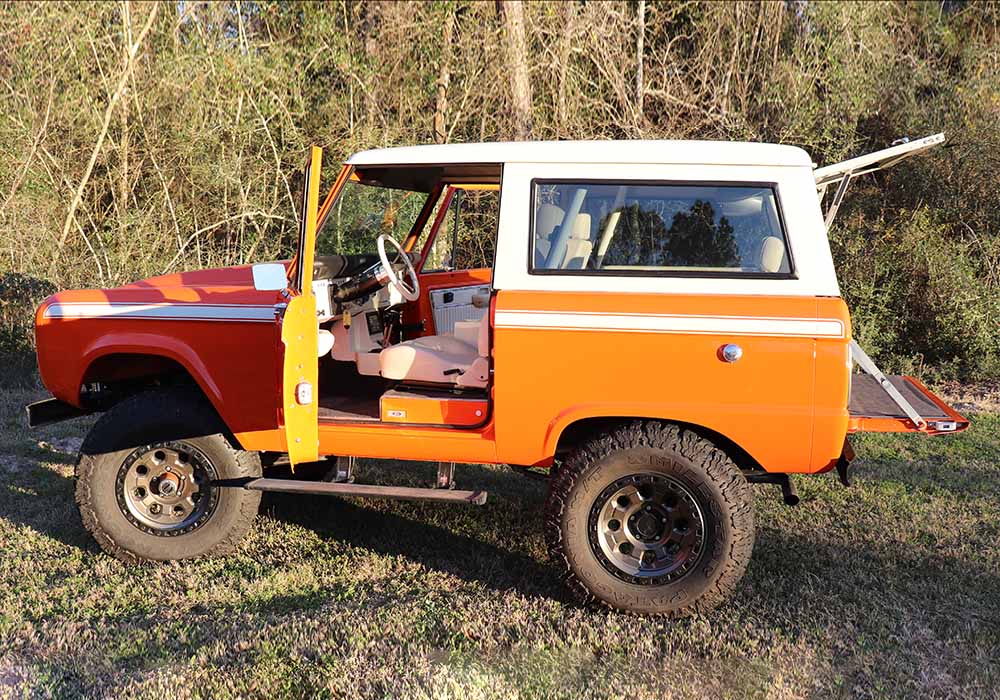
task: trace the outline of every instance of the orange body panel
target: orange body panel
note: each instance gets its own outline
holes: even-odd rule
[[[845,324],[846,337],[842,339],[818,338],[815,345],[815,383],[814,406],[813,443],[809,472],[825,471],[834,467],[841,454],[849,420],[848,403],[850,390],[852,365],[850,350],[851,329],[849,312],[843,300],[838,298],[820,298],[816,300],[818,317],[839,319]]]
[[[388,423],[402,423],[432,425],[469,427],[483,424],[488,414],[488,402],[485,398],[479,399],[475,398],[424,396],[414,394],[391,391],[382,395],[380,403],[381,420]]]
[[[493,426],[492,422],[480,428],[464,429],[368,424],[319,424],[321,454],[349,455],[366,458],[464,462],[473,463],[498,463]]]
[[[233,433],[277,428],[281,363],[280,343],[273,308],[278,299],[277,293],[255,291],[249,266],[166,275],[113,289],[63,291],[43,301],[36,314],[36,342],[39,370],[45,385],[56,398],[79,407],[81,384],[89,380],[88,369],[100,358],[147,355],[159,356],[179,363],[197,382]],[[254,321],[193,318],[206,313],[246,317],[251,309]],[[177,317],[151,320],[143,316],[143,310],[162,313],[162,309],[170,309]],[[80,310],[106,310],[104,315],[87,317],[73,316]],[[69,318],[52,315],[57,309],[71,310]]]
[[[660,332],[613,330],[568,330],[564,328],[509,328],[498,322],[494,332],[496,428],[500,461],[530,465],[549,465],[561,432],[572,422],[591,417],[646,417],[690,423],[712,430],[735,442],[769,471],[816,472],[839,455],[846,429],[847,369],[824,379],[824,390],[837,389],[823,400],[828,415],[823,429],[837,432],[814,441],[817,339],[805,336],[754,335],[737,332]],[[842,358],[850,338],[843,304],[818,304],[814,297],[697,296],[620,294],[534,293],[501,291],[497,296],[497,315],[510,311],[586,312],[592,314],[700,316],[709,319],[746,317],[758,319],[829,319],[842,322],[842,337],[824,342],[843,347]],[[727,343],[738,343],[743,349],[743,359],[734,363],[723,362],[718,352]],[[843,396],[838,413],[833,404]],[[839,378],[844,388],[833,386]]]

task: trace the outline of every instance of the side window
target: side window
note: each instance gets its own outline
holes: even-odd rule
[[[745,274],[786,276],[791,273],[790,258],[778,211],[774,188],[766,185],[752,185],[535,182],[533,194],[534,205],[531,262],[531,271],[600,271],[612,274],[697,274],[728,276]]]
[[[482,189],[456,189],[429,251],[422,272],[429,272],[489,268],[493,266],[499,214],[499,191]]]

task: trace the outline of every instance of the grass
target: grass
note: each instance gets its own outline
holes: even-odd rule
[[[796,479],[802,502],[796,509],[781,506],[775,487],[757,487],[757,546],[747,575],[733,601],[710,614],[675,623],[580,608],[569,599],[546,559],[541,532],[543,485],[499,468],[460,467],[460,484],[486,487],[491,497],[484,508],[267,495],[255,530],[234,557],[135,568],[102,555],[81,526],[73,502],[72,453],[88,422],[76,421],[29,433],[19,409],[31,394],[9,392],[0,408],[0,608],[0,697],[202,698],[369,697],[402,698],[999,698],[1000,674],[1000,415],[978,414],[964,435],[933,439],[910,436],[865,436],[857,441],[859,471],[856,486],[844,490],[831,475]],[[431,466],[362,462],[361,480],[415,484],[433,478]]]

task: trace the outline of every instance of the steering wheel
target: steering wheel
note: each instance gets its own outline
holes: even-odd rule
[[[402,248],[400,244],[391,236],[387,234],[381,234],[377,240],[377,249],[381,264],[392,286],[408,301],[417,301],[420,291],[419,280],[409,256]],[[385,246],[388,242],[395,249],[397,258],[402,260],[404,268],[399,272],[389,261]],[[409,278],[411,285],[407,284],[405,278],[400,272],[405,273],[405,277]]]

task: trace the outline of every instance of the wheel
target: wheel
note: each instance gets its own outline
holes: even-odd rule
[[[83,443],[76,467],[76,498],[84,525],[106,552],[128,563],[144,560],[172,560],[224,554],[234,549],[250,528],[258,510],[261,492],[210,486],[211,480],[260,477],[261,465],[257,454],[235,449],[223,433],[224,427],[211,405],[196,390],[168,389],[141,393],[114,406],[99,419]]]
[[[715,607],[732,592],[745,571],[752,552],[755,531],[751,494],[739,469],[720,448],[690,430],[655,422],[637,422],[587,441],[568,458],[552,481],[546,508],[546,535],[553,560],[563,568],[569,586],[584,602],[598,602],[624,611],[678,617]]]

